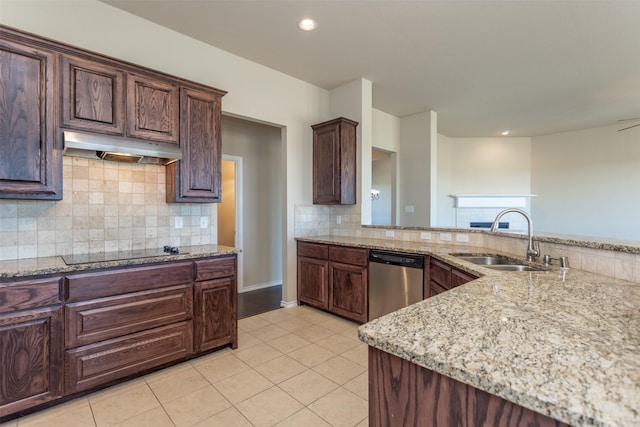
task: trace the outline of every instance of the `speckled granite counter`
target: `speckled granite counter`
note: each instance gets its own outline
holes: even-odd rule
[[[6,279],[39,275],[59,274],[92,269],[115,267],[181,260],[186,260],[207,257],[218,256],[238,253],[239,249],[220,245],[198,245],[200,246],[180,247],[183,253],[177,254],[169,254],[158,257],[143,257],[112,261],[97,261],[71,265],[67,265],[60,256],[17,260],[0,261],[0,281]]]
[[[484,277],[375,320],[360,327],[359,338],[369,345],[571,425],[622,426],[640,426],[640,285],[576,270],[521,273],[500,273],[467,263],[447,254],[456,252],[456,246],[430,245],[432,251],[420,244],[395,241],[392,246],[383,241],[337,237],[321,237],[298,240],[432,254],[447,262]],[[460,251],[469,252],[484,249],[464,246]]]

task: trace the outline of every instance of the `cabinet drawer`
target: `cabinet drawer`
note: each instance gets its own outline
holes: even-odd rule
[[[311,243],[305,242],[298,242],[298,257],[305,257],[323,259],[328,259],[328,252],[329,246],[322,244]]]
[[[200,260],[195,261],[196,269],[196,281],[206,280],[234,276],[236,273],[236,256],[226,257],[212,259]]]
[[[192,317],[193,301],[192,285],[180,285],[173,287],[141,292],[68,304],[65,310],[67,328],[65,332],[65,348],[70,348],[97,342],[189,319]]]
[[[451,285],[451,269],[447,264],[441,263],[436,260],[431,259],[430,266],[430,280],[437,283],[445,289],[450,289]]]
[[[87,389],[155,367],[166,363],[184,358],[192,353],[193,341],[192,330],[192,322],[188,321],[158,328],[66,351],[65,356],[65,395]]]
[[[0,313],[5,312],[53,305],[61,303],[61,277],[50,278],[23,280],[0,285]]]
[[[68,277],[67,294],[67,300],[70,302],[109,296],[119,294],[147,290],[191,282],[193,268],[191,262],[171,262],[163,264],[142,267],[122,268],[112,270],[72,275]]]
[[[367,266],[368,262],[368,256],[369,252],[367,249],[346,247],[338,246],[329,246],[329,260],[347,264]]]

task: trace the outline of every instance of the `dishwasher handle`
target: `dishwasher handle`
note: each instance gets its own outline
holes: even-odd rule
[[[369,262],[381,263],[391,265],[396,265],[406,267],[422,269],[424,268],[424,256],[393,252],[381,251],[371,251],[369,257]]]

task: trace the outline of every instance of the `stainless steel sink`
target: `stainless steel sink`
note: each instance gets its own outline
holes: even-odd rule
[[[510,264],[512,265],[506,264],[501,265],[485,265],[485,267],[495,270],[502,271],[516,271],[520,272],[531,271],[546,271],[546,269],[542,267],[526,265]]]
[[[516,271],[520,272],[529,271],[546,271],[545,267],[525,264],[524,261],[501,256],[481,255],[453,254],[458,258],[465,261],[491,269],[501,271]]]
[[[522,261],[517,260],[505,257],[495,256],[486,256],[464,255],[453,255],[459,258],[477,265],[487,266],[498,265],[517,265],[522,264]]]

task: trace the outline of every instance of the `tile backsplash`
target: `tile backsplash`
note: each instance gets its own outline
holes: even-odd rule
[[[216,217],[217,209],[215,204],[168,204],[165,200],[166,191],[165,167],[158,165],[140,165],[70,157],[63,157],[63,201],[30,201],[0,200],[0,260],[6,260],[74,254],[160,248],[165,245],[183,246],[215,243],[217,239]],[[183,228],[175,228],[176,217],[182,217]],[[200,228],[201,217],[206,217],[207,228]]]

